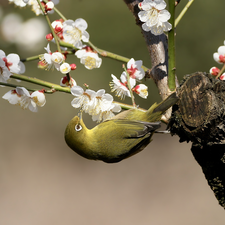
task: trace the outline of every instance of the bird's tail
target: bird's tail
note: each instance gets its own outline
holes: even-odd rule
[[[170,95],[164,100],[158,104],[156,104],[156,103],[152,105],[149,109],[147,113],[152,116],[153,115],[161,115],[168,109],[172,106],[178,101],[178,97],[177,97],[175,92]]]

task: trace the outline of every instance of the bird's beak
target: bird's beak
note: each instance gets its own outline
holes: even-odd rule
[[[81,122],[82,119],[82,112],[81,110],[78,114],[78,117]]]

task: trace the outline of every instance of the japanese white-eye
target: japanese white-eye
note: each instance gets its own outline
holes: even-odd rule
[[[160,128],[160,122],[162,114],[170,107],[177,102],[178,99],[175,92],[167,98],[159,104],[154,104],[145,112],[135,108],[120,113],[109,120],[107,120],[90,129],[86,127],[81,117],[75,116],[69,123],[65,131],[65,141],[70,148],[80,155],[88,159],[97,160],[101,160],[108,163],[113,163],[118,162],[135,154],[142,150],[150,143],[152,135],[153,135],[156,129]]]

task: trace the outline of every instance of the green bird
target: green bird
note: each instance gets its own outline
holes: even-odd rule
[[[90,129],[86,127],[81,117],[75,116],[69,123],[65,131],[65,141],[70,148],[80,155],[88,159],[97,160],[101,160],[107,163],[116,163],[137,153],[144,149],[151,141],[151,138],[155,131],[161,126],[160,122],[162,114],[169,108],[177,102],[178,99],[175,92],[158,104],[154,104],[145,112],[135,108],[120,113],[109,120],[107,120]]]

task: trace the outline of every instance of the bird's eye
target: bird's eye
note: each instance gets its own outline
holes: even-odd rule
[[[75,127],[76,132],[77,131],[81,131],[82,130],[82,126],[80,124],[76,124]]]

